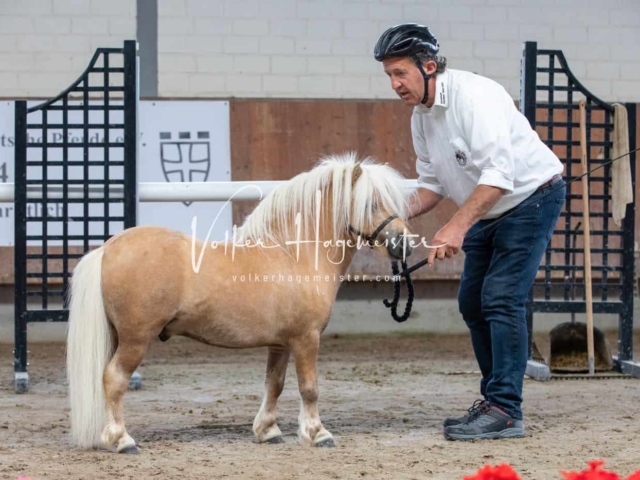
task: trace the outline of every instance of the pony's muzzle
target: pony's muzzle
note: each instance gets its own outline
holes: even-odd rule
[[[399,260],[403,260],[410,256],[412,253],[413,248],[410,243],[409,239],[403,235],[399,235],[395,237],[392,237],[388,243],[387,248],[388,253],[391,257]]]

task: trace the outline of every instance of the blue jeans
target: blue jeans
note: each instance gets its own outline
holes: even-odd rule
[[[470,331],[473,348],[482,374],[481,393],[484,398],[502,409],[515,419],[522,419],[522,389],[528,354],[528,334],[526,320],[526,301],[548,243],[551,238],[565,200],[566,188],[561,180],[552,185],[537,191],[513,210],[519,210],[507,217],[503,216],[500,222],[481,233],[475,234],[498,219],[481,220],[469,230],[462,247],[466,255],[458,297],[459,309]]]

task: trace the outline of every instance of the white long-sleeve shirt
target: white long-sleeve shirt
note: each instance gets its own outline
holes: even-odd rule
[[[416,166],[419,186],[430,189],[443,196],[451,198],[460,208],[479,185],[488,185],[506,189],[506,193],[483,218],[487,219],[494,218],[519,204],[528,197],[541,185],[563,171],[563,165],[555,154],[542,142],[525,117],[517,110],[511,97],[501,85],[492,80],[473,73],[451,69],[447,69],[436,77],[435,101],[431,108],[421,105],[414,107],[411,123],[414,148],[417,155]]]

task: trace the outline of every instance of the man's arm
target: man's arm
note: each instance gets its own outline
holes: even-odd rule
[[[433,245],[445,245],[439,248],[434,248],[429,251],[428,264],[431,267],[435,258],[441,259],[449,258],[458,253],[461,248],[465,236],[469,229],[483,217],[500,199],[506,192],[506,190],[496,187],[485,185],[478,185],[472,194],[449,222],[438,231],[434,237],[433,241]]]
[[[419,188],[415,197],[412,197],[411,202],[408,206],[407,217],[410,220],[426,213],[433,209],[443,198],[443,196],[427,188]]]
[[[506,190],[497,187],[486,185],[478,185],[472,194],[465,203],[452,218],[449,223],[454,223],[464,230],[465,233],[476,223],[484,217],[506,192]]]

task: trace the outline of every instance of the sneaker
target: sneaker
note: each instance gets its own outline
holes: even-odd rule
[[[525,429],[523,421],[513,418],[501,409],[486,402],[484,406],[477,410],[467,423],[447,427],[444,431],[445,438],[449,440],[465,440],[488,439],[513,438],[520,438],[525,436]]]
[[[463,424],[467,423],[471,417],[473,417],[485,404],[487,400],[480,399],[475,401],[473,405],[468,409],[468,413],[464,416],[455,418],[451,417],[444,420],[443,424],[445,428],[451,426]]]

